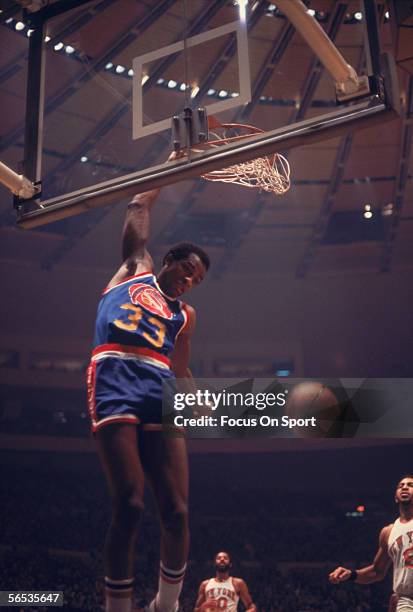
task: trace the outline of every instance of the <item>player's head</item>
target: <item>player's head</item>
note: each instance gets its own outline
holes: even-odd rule
[[[408,474],[402,477],[399,481],[396,487],[395,496],[395,502],[402,506],[406,506],[413,505],[413,475]]]
[[[225,573],[229,572],[230,568],[232,567],[231,558],[228,552],[224,551],[220,551],[215,555],[214,560],[215,568],[216,572],[221,573]]]
[[[168,295],[175,298],[201,283],[210,265],[210,261],[208,256],[204,250],[195,244],[188,242],[181,242],[170,249],[163,258],[163,266],[158,276],[158,281],[163,291]]]

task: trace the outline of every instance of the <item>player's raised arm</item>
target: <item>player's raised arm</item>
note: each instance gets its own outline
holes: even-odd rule
[[[194,612],[201,612],[201,608],[204,603],[205,603],[206,599],[206,587],[208,580],[206,580],[201,583],[199,589],[196,603],[195,604]]]
[[[149,232],[150,211],[159,194],[160,190],[156,189],[136,195],[128,205],[122,236],[122,264],[113,277],[108,285],[109,288],[129,277],[144,272],[152,272],[153,268],[153,262],[151,257],[146,248]]]
[[[382,528],[379,538],[379,547],[372,564],[363,568],[356,570],[351,570],[340,566],[330,573],[329,578],[330,582],[335,584],[351,580],[359,584],[368,584],[382,580],[385,576],[391,564],[391,560],[388,553],[388,539],[392,525]]]
[[[123,230],[122,245],[122,257],[124,262],[130,259],[140,259],[145,257],[145,248],[149,235],[149,228],[150,212],[160,193],[160,189],[155,189],[139,194],[137,194],[128,205],[127,213]],[[168,161],[174,161],[179,157],[179,153],[173,152],[169,156]]]
[[[144,257],[146,244],[149,236],[149,230],[150,212],[154,204],[160,193],[160,189],[156,189],[136,195],[128,205],[126,217],[123,230],[122,241],[122,259],[124,262],[130,259],[140,259]]]
[[[153,270],[153,262],[151,257],[146,248],[146,245],[149,237],[150,221],[150,212],[160,193],[160,189],[155,189],[136,195],[128,205],[122,236],[122,265],[110,282],[109,287],[121,281],[125,278],[139,273]],[[179,155],[174,152],[169,156],[168,161],[174,161]]]
[[[238,579],[239,596],[246,609],[246,612],[256,612],[257,608],[253,602],[247,586],[243,579]]]

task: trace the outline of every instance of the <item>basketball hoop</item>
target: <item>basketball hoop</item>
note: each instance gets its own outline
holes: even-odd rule
[[[279,153],[269,155],[233,165],[219,170],[215,170],[201,175],[205,180],[237,184],[245,187],[254,188],[274,193],[280,196],[285,194],[290,189],[290,166],[287,159]],[[210,140],[196,145],[192,150],[198,152],[207,148],[215,148],[244,139],[254,134],[263,133],[261,129],[247,124],[229,123],[219,123],[215,117],[211,116],[208,119]]]

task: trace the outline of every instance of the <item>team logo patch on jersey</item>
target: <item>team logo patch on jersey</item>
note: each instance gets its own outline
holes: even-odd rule
[[[138,283],[129,287],[129,293],[132,303],[136,305],[139,304],[154,314],[170,320],[173,318],[173,314],[164,298],[154,287],[142,283]]]

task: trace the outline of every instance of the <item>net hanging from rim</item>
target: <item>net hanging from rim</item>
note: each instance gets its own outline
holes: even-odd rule
[[[288,160],[280,154],[273,153],[253,160],[238,163],[219,170],[214,170],[201,175],[206,180],[237,184],[245,187],[256,188],[279,195],[283,195],[290,189],[290,166]],[[210,140],[194,147],[194,152],[206,148],[215,148],[241,140],[258,133],[264,133],[261,129],[250,125],[233,123],[219,123],[214,117],[209,117],[210,128],[209,135]],[[240,130],[248,132],[243,134],[229,135]]]

